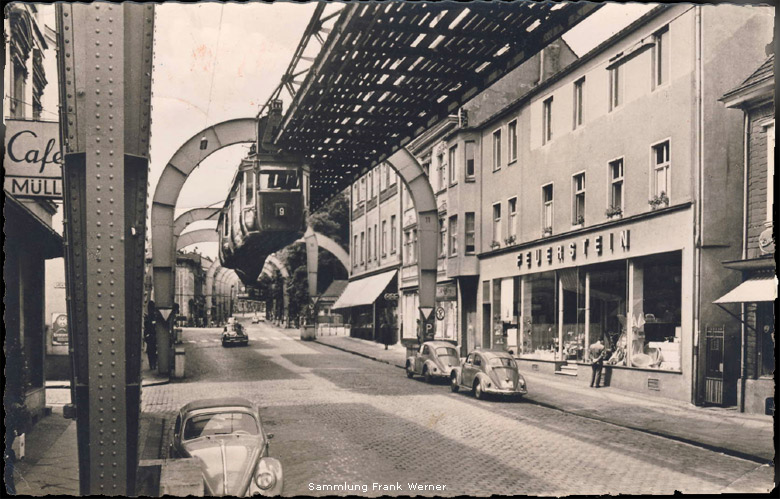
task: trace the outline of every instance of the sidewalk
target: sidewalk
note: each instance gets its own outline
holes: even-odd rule
[[[559,380],[554,376],[522,372],[530,388],[525,400],[569,413],[673,439],[762,463],[772,462],[775,458],[773,417],[744,414],[732,409],[698,407],[679,401],[645,397],[640,394],[613,388],[590,389]],[[386,351],[383,345],[374,342],[343,336],[318,336],[315,342],[395,366],[404,369],[406,349],[399,345],[393,345]]]
[[[51,414],[41,419],[26,436],[25,449],[25,458],[17,462],[14,471],[14,481],[18,495],[40,496],[51,495],[79,495],[79,468],[77,442],[77,421],[64,418],[63,407],[71,402],[69,381],[46,381],[46,405],[52,409]],[[163,421],[157,416],[142,413],[138,438],[140,460],[152,460],[160,458],[160,449],[163,433]],[[147,360],[144,359],[142,367],[142,386],[150,386],[168,383],[169,379],[149,370]],[[140,474],[138,494],[146,496],[145,491],[156,489],[157,484],[142,483],[150,480],[147,475]]]

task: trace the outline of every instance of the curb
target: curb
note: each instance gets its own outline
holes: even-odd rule
[[[330,344],[322,342],[316,339],[312,340],[318,344],[322,345],[338,350],[358,356],[372,360],[390,365],[404,370],[404,367],[394,363],[365,354]]]
[[[544,402],[535,401],[526,397],[524,401],[543,407],[574,415],[583,418],[604,423],[631,430],[640,432],[658,437],[676,441],[697,447],[761,464],[773,465],[774,460],[755,455],[701,442],[687,438],[666,433],[614,422],[607,419],[565,409],[559,406]],[[358,356],[404,369],[404,367],[394,363],[365,354],[319,341],[315,339],[313,342],[338,350]]]

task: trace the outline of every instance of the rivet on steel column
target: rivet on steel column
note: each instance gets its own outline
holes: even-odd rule
[[[99,2],[91,4],[57,4],[58,42],[58,63],[64,79],[60,84],[61,110],[61,135],[63,147],[65,188],[70,195],[65,198],[66,210],[70,215],[65,226],[66,252],[66,274],[72,350],[73,400],[76,407],[79,454],[80,493],[84,495],[106,493],[134,496],[138,457],[138,427],[140,419],[140,380],[142,280],[149,150],[150,82],[152,51],[146,35],[153,31],[154,9],[152,5],[133,4],[113,5]],[[108,387],[103,381],[110,379],[110,396],[102,395]],[[100,193],[109,194],[107,211]],[[111,243],[107,252],[101,243],[107,238]],[[101,172],[107,159],[110,173]],[[109,464],[114,471],[110,474],[102,472]],[[97,417],[110,411],[114,418]],[[110,275],[107,287],[101,276]],[[110,451],[111,461],[106,461],[106,451]],[[132,231],[134,237],[124,237]]]

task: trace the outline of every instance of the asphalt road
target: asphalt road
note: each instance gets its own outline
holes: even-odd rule
[[[143,410],[171,417],[181,405],[198,398],[238,395],[258,402],[266,431],[274,434],[270,454],[280,459],[284,468],[285,496],[306,495],[413,495],[440,496],[509,494],[554,496],[578,494],[636,494],[717,493],[754,472],[757,464],[660,437],[572,415],[524,401],[477,401],[470,394],[451,393],[447,384],[428,385],[419,379],[409,380],[401,369],[314,343],[299,341],[297,330],[284,330],[264,324],[247,325],[250,346],[223,348],[219,341],[219,329],[185,329],[186,380],[144,389]]]

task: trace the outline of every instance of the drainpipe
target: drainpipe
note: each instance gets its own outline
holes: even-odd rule
[[[748,173],[749,141],[750,135],[749,130],[750,122],[748,113],[744,111],[743,162],[743,233],[742,258],[744,261],[747,257],[748,223]],[[746,369],[746,346],[745,303],[740,303],[741,319],[740,323],[741,335],[741,364],[740,395],[739,408],[740,412],[745,412]]]
[[[692,363],[692,401],[695,406],[698,401],[700,377],[699,372],[699,357],[701,334],[701,266],[703,235],[702,219],[703,189],[703,86],[702,50],[703,52],[702,33],[701,6],[694,6],[695,17],[695,83],[696,131],[696,194],[694,232],[694,268],[693,325],[694,345]]]

